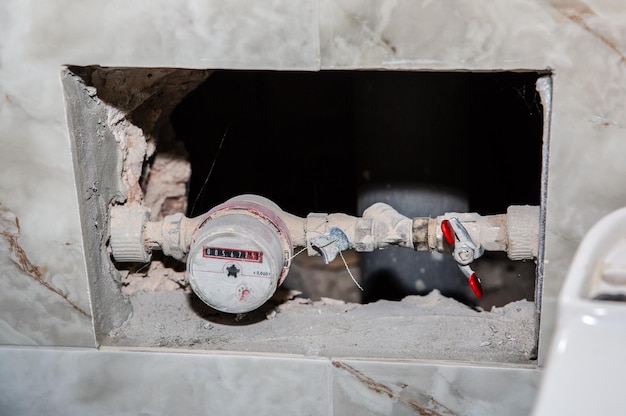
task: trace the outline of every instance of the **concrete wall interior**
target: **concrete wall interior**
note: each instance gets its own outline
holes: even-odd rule
[[[297,72],[182,70],[159,68],[70,67],[64,77],[70,122],[73,132],[77,181],[84,191],[81,207],[83,218],[99,218],[97,227],[86,221],[93,303],[98,314],[96,325],[102,345],[134,347],[173,347],[379,358],[414,358],[531,364],[536,357],[535,263],[510,261],[497,253],[485,256],[476,266],[485,283],[486,297],[476,300],[453,260],[438,253],[418,253],[405,249],[365,253],[347,252],[345,265],[339,259],[326,267],[319,257],[298,256],[283,288],[261,310],[239,315],[224,314],[205,306],[190,289],[182,262],[160,255],[147,264],[114,264],[109,257],[107,208],[111,205],[139,201],[151,209],[153,220],[179,211],[193,218],[232,196],[249,193],[267,196],[288,212],[305,217],[309,212],[340,212],[357,215],[374,202],[385,201],[409,216],[436,216],[448,212],[504,213],[511,204],[539,205],[542,170],[542,108],[535,87],[539,72],[447,73],[376,71]],[[378,342],[384,331],[403,332],[393,347]],[[418,332],[435,342],[415,345],[413,334]],[[338,325],[341,329],[331,342],[324,335]],[[365,289],[360,292],[349,274]],[[279,333],[292,334],[286,341]]]

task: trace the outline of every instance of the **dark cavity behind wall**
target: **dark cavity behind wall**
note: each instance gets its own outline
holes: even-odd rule
[[[349,73],[318,73],[218,71],[184,101],[173,115],[172,120],[177,136],[184,140],[191,156],[192,172],[189,196],[189,211],[197,200],[192,216],[198,215],[229,198],[244,193],[256,193],[275,201],[286,211],[299,215],[318,210],[355,212],[355,168],[352,100]],[[207,180],[203,194],[198,194]],[[207,178],[215,160],[211,177]]]
[[[197,198],[193,215],[197,215],[233,196],[249,192],[261,194],[275,201],[285,210],[301,216],[313,211],[357,214],[356,201],[360,187],[392,183],[451,187],[467,194],[471,210],[484,214],[502,213],[511,204],[540,204],[542,108],[534,85],[540,73],[535,72],[463,73],[369,71],[272,72],[268,71],[215,71],[201,86],[187,96],[171,116],[177,138],[184,141],[191,156],[192,174],[189,192],[190,209]],[[206,180],[205,192],[199,194]]]

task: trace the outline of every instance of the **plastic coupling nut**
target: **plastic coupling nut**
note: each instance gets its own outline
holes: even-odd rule
[[[539,206],[511,206],[507,208],[508,256],[511,260],[533,259],[538,257],[540,218],[540,210]]]
[[[145,247],[143,234],[145,225],[150,220],[150,212],[145,206],[138,205],[120,206],[113,206],[110,210],[110,245],[113,257],[118,262],[137,262],[146,263],[150,261],[152,252]]]

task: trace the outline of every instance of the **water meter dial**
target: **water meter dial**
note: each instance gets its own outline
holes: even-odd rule
[[[285,226],[275,213],[277,207],[244,200],[231,200],[209,213],[208,218],[198,229],[187,259],[187,273],[192,288],[199,298],[214,309],[229,313],[244,313],[256,309],[269,300],[286,276],[292,251],[291,243]]]

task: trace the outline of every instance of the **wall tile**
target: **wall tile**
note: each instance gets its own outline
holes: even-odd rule
[[[47,349],[40,347],[18,349],[0,348],[0,414],[13,415],[88,415],[92,416],[105,415],[238,415],[273,416],[281,414],[290,415],[329,415],[330,408],[328,361],[266,356],[224,355],[121,351],[73,350]]]

